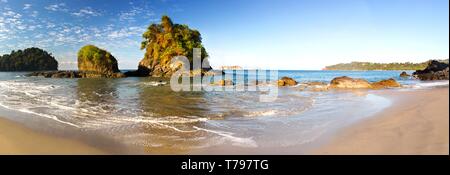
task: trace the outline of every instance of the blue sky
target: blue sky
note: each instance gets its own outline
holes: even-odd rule
[[[431,59],[447,59],[449,55],[449,0],[210,0],[206,1],[194,0],[76,0],[0,0],[0,54],[8,53],[12,50],[22,49],[34,46],[43,48],[53,53],[60,63],[60,69],[76,69],[76,54],[79,48],[86,44],[94,44],[110,51],[118,60],[120,69],[135,69],[143,54],[139,47],[141,36],[149,24],[157,22],[162,15],[169,15],[175,23],[187,24],[201,32],[204,44],[210,55],[210,61],[214,68],[223,65],[238,65],[249,68],[294,69],[320,69],[327,65],[343,62],[358,61],[387,62],[419,62]]]

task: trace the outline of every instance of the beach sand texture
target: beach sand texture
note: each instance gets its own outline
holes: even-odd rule
[[[7,155],[23,155],[21,154],[30,155],[59,155],[74,154],[79,155],[90,154],[88,155],[97,154],[105,154],[104,152],[98,149],[89,146],[80,142],[74,140],[57,137],[39,133],[33,130],[24,127],[20,125],[10,121],[0,118],[0,154]]]
[[[343,130],[326,145],[312,152],[315,154],[377,154],[401,154],[416,154],[449,155],[449,87],[428,90],[408,91],[390,91],[380,92],[380,95],[393,99],[393,105],[387,109],[373,117],[363,121]]]
[[[378,95],[392,99],[393,104],[385,110],[378,113],[374,116],[359,122],[341,130],[326,143],[314,150],[309,154],[445,154],[449,155],[449,87],[444,88],[439,88],[423,90],[405,91],[390,90],[375,92]],[[0,154],[109,154],[107,153],[78,141],[49,135],[37,132],[5,119],[0,119]],[[293,148],[291,154],[298,154]],[[266,154],[271,154],[269,150]]]

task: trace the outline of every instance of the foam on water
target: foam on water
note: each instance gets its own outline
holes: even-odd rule
[[[20,75],[9,74],[5,79],[0,72],[0,107],[59,122],[64,126],[78,128],[84,132],[101,133],[134,145],[158,147],[176,146],[190,148],[203,148],[225,144],[230,144],[237,147],[256,148],[272,145],[290,146],[312,143],[343,122],[347,122],[367,115],[386,106],[384,99],[364,92],[354,92],[343,93],[298,91],[299,87],[280,88],[278,98],[272,102],[259,102],[259,96],[265,92],[195,92],[179,93],[171,91],[166,81],[155,80],[146,78],[108,79],[49,79],[24,77]],[[296,78],[299,82],[306,81],[318,81],[327,82],[336,72],[316,72],[289,71],[283,73],[279,76],[290,76]],[[396,79],[404,85],[405,89],[422,89],[449,85],[448,81],[423,82],[407,79]],[[354,78],[367,78],[371,81],[378,81],[380,72],[350,72]],[[397,72],[391,72],[381,77],[398,76]],[[273,86],[272,83],[258,86]],[[337,72],[339,75],[347,72]],[[360,116],[354,114],[365,114]]]
[[[232,142],[232,145],[236,146],[247,147],[258,147],[257,143],[251,138],[243,138],[234,136],[234,133],[222,131],[215,130],[211,130],[198,127],[194,126],[194,128],[200,131],[203,131],[221,136],[225,139]]]

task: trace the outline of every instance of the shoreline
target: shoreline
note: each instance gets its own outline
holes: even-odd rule
[[[387,98],[393,102],[391,106],[384,110],[368,118],[340,130],[328,141],[316,149],[314,149],[308,154],[343,155],[351,154],[354,155],[385,155],[383,154],[398,155],[423,154],[424,155],[449,155],[449,87],[438,87],[430,89],[403,91],[392,91],[388,90],[374,93]]]
[[[47,134],[41,133],[4,118],[0,117],[0,155],[69,155],[103,155],[107,153],[97,148],[88,145],[77,140],[54,136]]]
[[[405,91],[397,89],[390,89],[371,92],[372,94],[386,98],[392,102],[390,106],[370,116],[338,129],[335,133],[328,136],[313,147],[302,151],[297,147],[279,147],[286,151],[281,154],[375,154],[448,154],[449,142],[449,111],[448,106],[449,86],[427,89],[405,89]],[[91,146],[88,142],[60,135],[55,135],[37,131],[7,118],[0,117],[0,154],[57,154],[78,154],[85,155],[125,153],[116,149],[125,147],[116,147],[115,151],[111,152]],[[257,150],[242,148],[222,147],[211,150],[207,149],[185,153],[180,152],[168,154],[199,154],[225,152],[244,154],[275,154],[274,150],[266,149]],[[127,153],[149,154],[135,151]]]

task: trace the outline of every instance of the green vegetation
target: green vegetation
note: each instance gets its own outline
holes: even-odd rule
[[[34,48],[28,48],[24,50],[13,51],[9,54],[6,54],[0,57],[0,71],[33,71],[54,70],[58,70],[58,63],[53,56],[49,53],[41,49],[32,47]]]
[[[186,25],[174,24],[168,16],[163,16],[160,24],[151,24],[143,35],[144,39],[141,44],[141,49],[145,49],[146,53],[143,59],[139,64],[139,72],[145,74],[151,74],[166,75],[171,73],[170,65],[169,64],[172,58],[176,56],[187,56],[192,66],[193,54],[193,48],[201,48],[202,56],[202,60],[208,56],[205,48],[203,47],[201,35],[199,31],[191,29]]]
[[[81,71],[89,71],[103,73],[112,73],[119,72],[117,60],[108,52],[95,46],[91,45],[86,45],[79,50],[78,55],[78,69]]]
[[[380,63],[360,62],[353,62],[349,63],[343,63],[325,67],[325,70],[421,70],[426,68],[428,63],[429,62],[417,63],[413,63],[409,62],[403,63]]]

